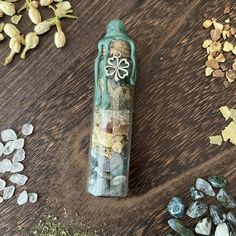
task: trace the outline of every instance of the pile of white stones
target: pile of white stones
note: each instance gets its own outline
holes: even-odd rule
[[[2,142],[0,142],[0,176],[1,174],[0,183],[0,192],[2,192],[2,196],[0,196],[0,203],[13,197],[17,186],[24,186],[28,180],[28,177],[21,173],[25,169],[21,162],[25,160],[24,142],[24,138],[17,138],[16,132],[11,129],[7,129],[1,132],[1,136]],[[38,197],[38,194],[33,192],[28,192],[24,190],[19,195],[17,199],[17,204],[22,205],[28,202],[35,203]],[[31,135],[34,129],[33,124],[24,124],[21,131],[24,136]],[[5,173],[11,173],[11,174],[7,182],[3,179]],[[11,184],[6,183],[11,181]]]

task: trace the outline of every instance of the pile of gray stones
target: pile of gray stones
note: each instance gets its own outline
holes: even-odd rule
[[[0,142],[0,158],[1,156],[0,163],[0,204],[12,198],[16,191],[16,186],[24,186],[28,180],[28,177],[22,173],[24,170],[24,165],[21,163],[25,161],[26,153],[24,149],[25,139],[23,138],[18,138],[16,132],[12,129],[6,129],[1,132],[1,136],[2,142]],[[22,205],[28,202],[33,203],[37,202],[38,194],[34,192],[28,192],[25,190],[20,192],[17,198],[17,204]],[[33,124],[24,124],[21,130],[22,135],[26,137],[32,134],[34,129]]]
[[[210,176],[205,180],[199,177],[196,181],[195,187],[190,187],[190,194],[193,201],[188,207],[187,210],[182,197],[176,196],[171,199],[168,204],[167,209],[173,218],[168,220],[169,225],[178,235],[185,236],[204,235],[227,236],[236,236],[236,230],[235,232],[236,222],[236,213],[232,210],[236,208],[236,201],[225,189],[228,184],[227,179],[223,176]],[[183,221],[185,214],[189,217],[193,219],[202,217],[201,218],[196,225],[194,230],[190,229],[186,227]],[[214,205],[208,205],[205,201],[201,200],[206,196],[212,197],[216,197],[216,200],[220,203],[221,207]],[[172,236],[172,234],[168,234],[165,236]],[[214,188],[217,189],[217,194],[214,189]]]

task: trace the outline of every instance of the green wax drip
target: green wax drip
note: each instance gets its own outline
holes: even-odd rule
[[[112,41],[117,40],[122,40],[127,42],[130,46],[131,51],[130,54],[130,58],[132,62],[132,71],[129,79],[130,85],[134,86],[136,82],[136,47],[134,41],[129,37],[125,31],[125,26],[123,22],[118,19],[113,19],[107,24],[107,28],[106,33],[103,39],[100,40],[98,44],[98,54],[95,63],[95,102],[96,106],[98,106],[104,109],[108,109],[110,106],[110,100],[108,92],[107,78],[105,72],[105,67],[107,66],[108,56],[109,58],[110,45]],[[103,60],[101,77],[103,86],[102,86],[100,90],[99,83],[99,65],[103,53],[103,49],[105,50]]]

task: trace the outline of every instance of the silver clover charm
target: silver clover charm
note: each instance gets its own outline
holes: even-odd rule
[[[108,64],[105,68],[105,72],[107,77],[113,76],[115,81],[118,82],[122,79],[124,79],[127,75],[128,77],[128,69],[130,65],[130,64],[127,59],[122,58],[121,60],[120,55],[121,57],[120,53],[119,55],[112,54],[114,55],[112,57],[108,59]]]

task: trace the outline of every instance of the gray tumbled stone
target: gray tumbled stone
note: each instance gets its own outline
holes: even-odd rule
[[[167,206],[167,208],[170,214],[174,217],[179,219],[183,218],[185,211],[185,207],[184,202],[182,198],[177,196],[178,197],[172,197]]]
[[[193,200],[198,200],[203,198],[204,196],[204,194],[200,191],[194,187],[191,187],[190,190],[190,194]]]
[[[206,213],[208,209],[208,205],[206,203],[199,201],[195,201],[191,203],[188,209],[186,214],[190,217],[192,218],[196,218],[202,216]]]
[[[218,207],[214,205],[211,205],[209,206],[210,216],[214,224],[217,225],[225,222],[226,220],[226,215],[221,208]]]
[[[214,197],[215,195],[215,193],[211,185],[205,180],[201,178],[198,178],[196,182],[196,189],[197,189],[207,195],[210,196]]]
[[[212,226],[212,222],[210,218],[209,217],[205,217],[207,218],[204,218],[198,222],[195,228],[195,232],[198,234],[203,235],[210,235]]]
[[[194,236],[194,234],[190,229],[186,228],[181,220],[177,219],[171,219],[167,221],[169,222],[168,223],[171,228],[176,232],[182,236]]]
[[[217,199],[225,208],[230,209],[234,208],[236,207],[236,203],[235,199],[226,192],[225,189],[221,188],[218,193],[217,195]]]
[[[236,226],[236,213],[234,212],[228,212],[227,215],[227,221],[234,226]]]
[[[228,183],[226,177],[222,176],[210,176],[209,175],[208,180],[214,188],[221,188],[225,187]]]

